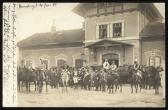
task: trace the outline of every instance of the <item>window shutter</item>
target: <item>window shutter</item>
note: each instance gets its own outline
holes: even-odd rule
[[[107,38],[111,37],[110,36],[110,24],[107,24]]]
[[[124,22],[122,22],[122,37],[124,37]]]
[[[99,25],[96,25],[96,39],[99,39]]]

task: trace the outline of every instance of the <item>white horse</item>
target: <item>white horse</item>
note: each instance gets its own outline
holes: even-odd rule
[[[61,75],[62,83],[62,91],[63,93],[65,89],[67,92],[68,80],[69,80],[68,71],[67,69],[64,69],[61,74],[62,76]]]

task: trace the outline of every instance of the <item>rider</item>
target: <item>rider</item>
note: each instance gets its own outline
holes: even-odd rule
[[[134,61],[133,67],[136,73],[139,69],[139,65],[137,61]]]
[[[105,71],[109,69],[110,65],[107,59],[106,58],[104,64],[103,62],[103,67],[105,70]]]
[[[138,76],[142,78],[141,71],[140,70],[140,66],[137,61],[134,61],[134,63],[133,67],[135,72]]]
[[[110,65],[110,69],[114,71],[117,69],[117,64],[116,66],[115,61],[112,61],[112,64]]]

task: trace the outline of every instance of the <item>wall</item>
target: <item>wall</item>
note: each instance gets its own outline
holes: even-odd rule
[[[48,59],[49,59],[49,67],[54,66],[56,66],[56,62],[55,57],[56,56],[60,55],[61,58],[64,54],[68,62],[66,63],[71,66],[72,66],[74,62],[73,61],[73,55],[75,59],[76,58],[80,58],[81,57],[80,54],[85,51],[84,50],[82,47],[70,47],[68,48],[61,48],[45,49],[29,50],[21,50],[22,56],[21,54],[22,58],[28,58],[33,59],[33,66],[35,67],[40,65],[40,60],[39,60],[41,56],[43,56]]]
[[[142,41],[142,63],[143,65],[147,65],[148,57],[145,55],[149,55],[149,51],[153,50],[154,49],[160,50],[158,52],[158,56],[159,54],[162,58],[162,66],[165,66],[165,42],[162,40],[144,40],[146,41]]]
[[[134,37],[138,36],[138,24],[137,26],[138,20],[138,11],[135,11],[131,12],[127,12],[123,14],[119,13],[114,15],[103,16],[97,17],[86,18],[85,21],[85,31],[86,29],[85,36],[85,40],[95,40],[96,38],[96,24],[99,23],[108,22],[112,22],[122,20],[124,20],[124,37]]]

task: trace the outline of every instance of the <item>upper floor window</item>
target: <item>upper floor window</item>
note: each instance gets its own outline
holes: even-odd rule
[[[105,38],[107,38],[107,24],[103,24],[105,25],[99,25],[99,34],[100,32],[99,37],[100,39]]]
[[[114,23],[113,26],[113,37],[121,37],[122,35],[122,23]]]
[[[116,38],[124,36],[124,22],[122,21],[118,21],[120,22],[116,22],[112,23],[112,22],[101,24],[97,24],[96,29],[96,39],[112,38]]]

